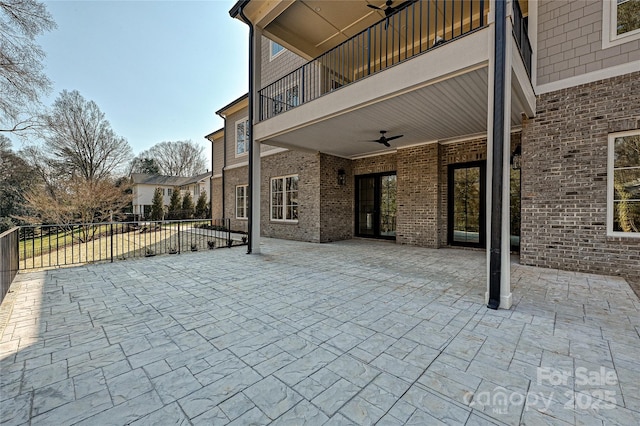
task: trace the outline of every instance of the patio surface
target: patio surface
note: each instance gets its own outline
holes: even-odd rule
[[[2,424],[62,425],[259,424],[414,424],[418,425],[541,424],[640,424],[640,303],[624,279],[512,265],[513,309],[489,311],[484,304],[485,282],[485,253],[475,251],[408,247],[385,242],[354,240],[328,244],[314,244],[264,239],[260,255],[247,256],[243,247],[20,274],[0,310],[0,419]]]

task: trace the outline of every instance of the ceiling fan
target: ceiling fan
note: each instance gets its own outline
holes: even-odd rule
[[[370,142],[376,142],[386,146],[386,147],[390,147],[389,141],[391,141],[402,137],[405,135],[400,135],[392,136],[387,138],[385,135],[388,131],[382,130],[380,131],[381,137],[379,138],[374,140],[370,140]]]
[[[384,11],[386,17],[387,16],[388,16],[394,12],[402,8],[407,4],[412,2],[412,0],[406,1],[394,7],[392,6],[393,2],[393,0],[386,0],[385,4],[386,8],[383,9],[382,7],[376,6],[375,5],[367,4],[368,7],[376,10],[380,10]]]

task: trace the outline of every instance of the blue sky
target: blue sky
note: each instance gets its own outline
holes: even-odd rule
[[[190,139],[204,147],[209,159],[211,148],[203,136],[221,127],[223,122],[214,112],[247,91],[247,47],[248,27],[227,13],[236,1],[44,1],[57,24],[57,29],[40,37],[38,41],[46,52],[45,71],[53,83],[53,91],[43,102],[50,106],[62,90],[77,90],[87,99],[94,100],[105,114],[115,132],[128,140],[135,154],[159,142]]]

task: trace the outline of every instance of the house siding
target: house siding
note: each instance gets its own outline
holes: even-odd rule
[[[212,158],[213,156],[212,166],[213,176],[220,175],[222,172],[224,165],[224,136],[222,139],[214,141],[212,144]]]
[[[606,236],[607,204],[607,161],[608,133],[640,129],[640,71],[622,76],[565,89],[539,96],[536,118],[524,121],[522,138],[522,217],[521,262],[525,264],[570,270],[631,276],[640,276],[640,239],[611,237]]]
[[[602,50],[603,7],[608,7],[607,1],[597,0],[580,0],[568,1],[544,0],[538,2],[537,85],[549,83],[630,62],[640,60],[640,40],[635,40]]]
[[[261,86],[263,87],[275,81],[294,70],[304,65],[307,61],[303,58],[292,52],[286,49],[270,61],[270,40],[263,36],[261,46],[262,65],[261,72]]]

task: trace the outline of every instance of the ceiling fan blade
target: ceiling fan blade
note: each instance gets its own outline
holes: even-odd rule
[[[402,137],[405,135],[396,135],[398,136],[394,136],[386,138],[386,141],[389,141],[397,139]]]
[[[377,6],[369,4],[367,4],[368,7],[376,10],[383,10],[383,9]]]
[[[389,139],[388,139],[385,141],[381,143],[387,147],[390,147],[390,144],[388,142]]]

